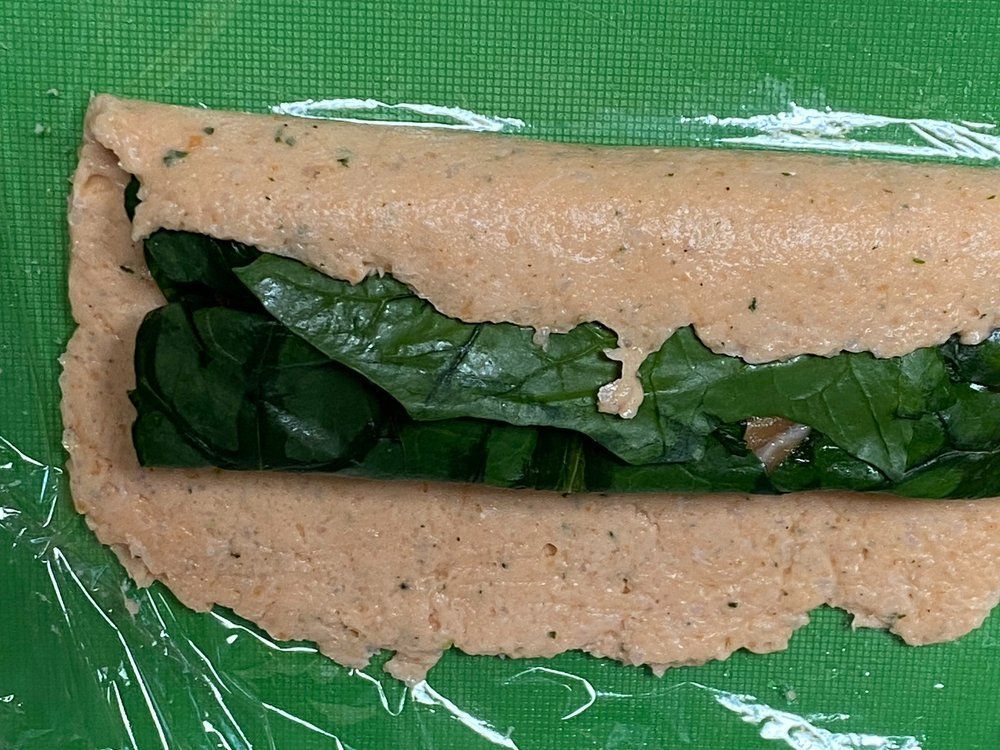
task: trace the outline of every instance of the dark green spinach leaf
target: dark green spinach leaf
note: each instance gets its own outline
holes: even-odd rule
[[[184,301],[190,308],[216,305],[253,312],[263,312],[262,306],[233,273],[233,269],[250,263],[262,255],[257,250],[237,242],[220,240],[193,233],[158,231],[145,240],[145,258],[150,272],[167,301]]]
[[[191,309],[180,302],[151,311],[139,329],[135,359],[137,387],[131,396],[139,414],[132,434],[140,462],[146,465],[181,466],[209,464],[228,469],[258,469],[337,470],[349,464],[353,456],[373,445],[377,438],[375,428],[381,417],[381,404],[360,377],[335,364],[272,319],[222,307]]]

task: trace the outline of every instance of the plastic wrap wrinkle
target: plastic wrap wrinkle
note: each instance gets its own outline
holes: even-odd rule
[[[409,687],[411,698],[414,702],[431,707],[440,707],[456,721],[476,735],[482,738],[491,744],[511,750],[519,750],[518,746],[508,734],[502,734],[488,722],[469,713],[431,687],[425,679]]]
[[[276,114],[315,119],[327,119],[345,122],[471,131],[478,132],[502,132],[517,131],[527,127],[525,122],[519,118],[480,114],[460,107],[425,103],[387,103],[371,98],[336,98],[316,100],[310,99],[273,105],[270,110]],[[406,118],[414,113],[426,116],[424,120],[411,120]],[[389,119],[375,119],[370,113],[376,113]],[[353,113],[369,115],[365,117],[349,116]]]
[[[787,111],[749,116],[719,116],[712,114],[682,118],[683,123],[696,123],[720,129],[751,131],[751,135],[731,135],[713,137],[718,142],[772,148],[822,152],[866,153],[890,156],[961,159],[990,162],[1000,159],[1000,139],[994,123],[962,121],[954,122],[939,119],[894,117],[839,110],[802,107],[792,101]],[[899,142],[916,139],[915,143]]]
[[[814,722],[840,720],[840,716],[805,717],[761,703],[754,696],[737,694],[697,685],[713,696],[718,704],[739,716],[744,722],[757,726],[761,738],[783,743],[794,750],[922,750],[922,744],[916,736],[887,736],[850,732],[838,732],[819,726]]]

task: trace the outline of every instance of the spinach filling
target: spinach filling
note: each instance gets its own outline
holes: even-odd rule
[[[331,472],[372,477],[435,479],[567,492],[728,491],[771,493],[814,489],[883,490],[920,498],[966,498],[1000,496],[1000,331],[978,346],[964,346],[955,339],[896,358],[878,359],[867,353],[843,353],[834,357],[801,356],[786,362],[753,365],[706,349],[689,328],[679,329],[639,370],[646,397],[635,419],[627,420],[596,410],[597,389],[617,376],[617,365],[602,353],[616,344],[612,333],[598,324],[585,324],[536,346],[532,330],[509,324],[472,324],[448,318],[391,277],[370,277],[356,285],[332,279],[296,261],[259,252],[242,244],[181,232],[158,231],[146,240],[146,263],[168,303],[145,317],[136,340],[133,441],[141,464],[148,466]],[[779,416],[813,428],[808,438],[770,473],[745,445],[745,421],[756,416]]]

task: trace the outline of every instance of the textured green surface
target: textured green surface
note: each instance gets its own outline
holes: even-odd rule
[[[647,672],[572,654],[548,661],[513,661],[448,654],[429,676],[429,688],[409,694],[371,668],[384,687],[384,704],[375,683],[305,650],[281,652],[249,631],[228,628],[218,616],[187,612],[161,586],[137,593],[72,511],[56,466],[62,464],[57,407],[57,358],[71,328],[65,296],[65,196],[84,109],[90,90],[253,111],[306,97],[373,96],[385,101],[428,102],[523,118],[538,137],[617,143],[694,144],[729,132],[680,118],[781,112],[790,104],[897,116],[996,122],[1000,115],[1000,3],[755,0],[748,2],[432,2],[198,2],[179,0],[40,2],[0,1],[0,433],[41,466],[0,447],[0,748],[413,748],[768,748],[922,747],[943,750],[1000,748],[1000,615],[958,643],[911,650],[883,632],[850,632],[843,614],[821,610],[785,653],[766,656],[738,654],[725,663],[672,671],[661,681]],[[780,728],[797,717],[811,717],[812,731],[803,724],[784,740]],[[593,706],[571,718],[561,718],[589,701],[584,679],[596,690]],[[140,603],[135,617],[124,608],[123,589]],[[893,740],[866,739],[850,733],[897,737]]]

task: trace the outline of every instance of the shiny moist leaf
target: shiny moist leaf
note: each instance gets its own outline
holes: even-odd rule
[[[1000,394],[987,390],[982,386],[970,384],[955,384],[954,389],[956,402],[942,413],[942,418],[946,426],[950,443],[960,450],[973,450],[1000,449]]]
[[[190,309],[179,302],[152,311],[142,323],[137,338],[135,365],[137,386],[131,397],[139,414],[132,437],[142,465],[174,466],[210,465],[231,469],[296,469],[337,470],[374,443],[381,406],[360,378],[325,357],[275,321],[257,315],[220,307]]]
[[[219,305],[236,309],[257,312],[262,310],[261,305],[233,273],[233,268],[248,264],[260,256],[260,251],[234,241],[224,241],[193,233],[160,230],[145,240],[145,259],[152,276],[168,301],[184,300],[189,307]]]
[[[899,483],[891,488],[894,493],[913,497],[930,498],[983,498],[1000,497],[1000,449],[976,451],[948,451],[936,456],[924,464],[910,471]]]
[[[899,479],[911,464],[909,447],[918,436],[922,445],[928,442],[943,444],[944,427],[935,420],[921,424],[911,417],[942,408],[953,398],[943,358],[938,350],[927,348],[899,358],[878,359],[868,353],[844,354],[829,358],[801,357],[785,362],[762,365],[740,365],[735,373],[712,384],[705,396],[702,408],[725,421],[735,421],[761,414],[781,416],[817,429],[843,450],[883,471],[892,479]]]
[[[942,348],[956,372],[957,379],[981,385],[991,389],[1000,389],[1000,329],[996,329],[985,341],[975,345],[962,345],[955,338],[945,344]]]
[[[815,432],[771,473],[770,479],[775,489],[781,492],[793,492],[832,488],[856,491],[873,491],[887,488],[889,483],[885,475],[873,466],[851,455],[822,435]]]
[[[715,437],[708,439],[699,459],[682,462],[639,465],[631,465],[607,455],[593,456],[587,463],[587,486],[594,490],[629,493],[659,491],[666,489],[696,492],[775,492],[759,459],[747,451],[731,452]]]

